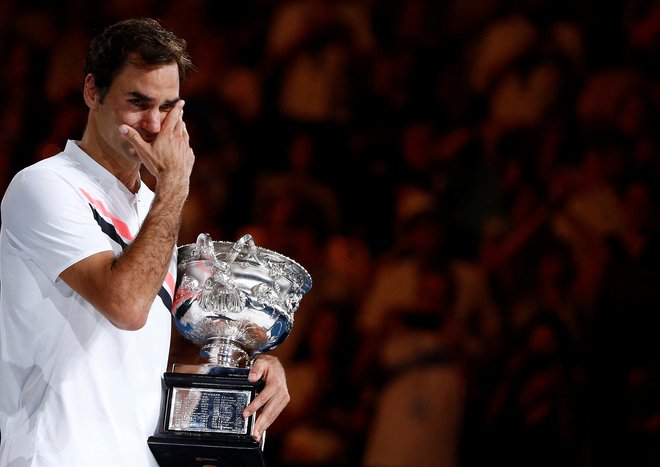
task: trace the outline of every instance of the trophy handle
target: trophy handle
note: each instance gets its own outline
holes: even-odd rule
[[[254,242],[253,237],[249,234],[245,234],[238,240],[233,244],[227,257],[226,261],[228,265],[232,264],[247,245],[248,251],[248,256],[252,257],[260,266],[265,266],[258,254],[258,250]]]
[[[210,235],[206,233],[199,233],[193,252],[193,256],[199,259],[211,261],[213,265],[224,272],[228,270],[230,265],[236,260],[246,246],[248,249],[248,256],[254,259],[260,266],[266,266],[259,256],[258,251],[252,236],[249,233],[244,235],[231,246],[224,261],[220,261],[217,257],[215,250],[214,243]]]
[[[215,252],[214,244],[209,234],[205,233],[200,233],[197,238],[195,246],[193,252],[193,257],[199,259],[211,261],[214,263],[218,262]]]

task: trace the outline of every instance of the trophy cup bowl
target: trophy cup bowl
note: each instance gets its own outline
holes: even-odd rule
[[[201,233],[194,244],[178,247],[178,275],[172,311],[174,322],[182,336],[200,346],[200,353],[209,360],[202,364],[174,364],[171,372],[165,373],[166,395],[159,434],[149,438],[149,445],[161,466],[200,466],[263,465],[261,454],[263,443],[259,444],[251,438],[255,415],[246,420],[242,418],[243,410],[262,388],[263,383],[250,383],[246,377],[255,358],[281,344],[291,332],[300,300],[312,287],[312,278],[300,264],[281,254],[255,245],[251,235],[245,235],[235,242],[213,241],[208,234]]]
[[[295,261],[281,254],[255,245],[250,235],[245,235],[236,242],[214,241],[206,234],[200,234],[196,244],[181,246],[178,250],[178,278],[172,313],[178,329],[185,338],[201,346],[201,353],[209,358],[209,363],[197,370],[212,372],[217,368],[246,368],[257,355],[277,347],[291,332],[295,314],[303,295],[311,289],[312,281],[308,272]]]

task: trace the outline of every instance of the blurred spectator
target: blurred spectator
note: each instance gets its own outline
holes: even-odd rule
[[[453,315],[455,287],[450,274],[442,264],[427,265],[414,292],[415,296],[412,302],[400,308],[387,308],[377,328],[365,344],[371,347],[373,353],[370,363],[381,376],[367,385],[375,391],[371,421],[367,425],[365,450],[362,465],[372,467],[443,466],[450,467],[459,466],[458,447],[462,429],[466,383],[459,351],[459,331]]]
[[[658,457],[656,440],[660,431],[654,421],[657,416],[658,398],[650,400],[647,395],[653,390],[658,372],[656,357],[658,353],[656,330],[659,324],[657,314],[648,312],[660,306],[660,294],[656,285],[660,279],[660,240],[653,208],[657,209],[657,191],[632,179],[619,189],[620,201],[625,208],[622,229],[607,237],[607,259],[602,272],[602,283],[595,300],[590,336],[588,368],[589,373],[591,428],[594,445],[594,465],[600,465],[609,462],[632,462],[636,465],[652,465]],[[618,399],[623,403],[610,406],[609,401]]]
[[[483,438],[486,444],[477,456],[482,456],[474,465],[483,465],[483,462],[495,458],[511,466],[581,466],[584,459],[584,441],[582,405],[582,380],[575,362],[575,343],[566,327],[556,315],[541,312],[532,318],[515,338],[516,344],[507,356],[504,372],[486,413],[487,421],[487,431]]]
[[[620,166],[627,153],[627,147],[611,135],[596,134],[593,140],[587,141],[569,184],[568,192],[563,206],[557,211],[552,220],[552,225],[556,235],[568,244],[572,249],[578,269],[578,286],[582,302],[590,309],[601,284],[601,275],[606,261],[607,253],[604,241],[609,236],[621,231],[624,224],[624,215],[616,192],[617,180],[620,175]]]
[[[269,31],[266,53],[266,60],[270,69],[277,70],[277,103],[280,114],[284,117],[296,121],[334,123],[346,122],[351,118],[349,72],[352,66],[357,65],[357,60],[372,53],[375,45],[370,26],[368,15],[363,2],[347,2],[340,0],[288,0],[275,6]]]

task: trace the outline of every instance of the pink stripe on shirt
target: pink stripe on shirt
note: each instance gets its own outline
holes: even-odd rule
[[[119,234],[126,239],[130,241],[134,239],[128,227],[124,222],[110,214],[109,212],[101,201],[93,198],[91,195],[81,188],[79,189],[83,194],[101,213],[104,216],[110,220],[116,229]]]

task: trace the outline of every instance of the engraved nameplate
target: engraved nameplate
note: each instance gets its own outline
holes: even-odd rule
[[[203,388],[182,388],[174,387],[172,391],[168,430],[178,431],[220,433],[241,434],[247,434],[248,428],[248,419],[244,419],[242,415],[243,410],[251,401],[251,390],[246,390]]]

